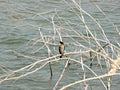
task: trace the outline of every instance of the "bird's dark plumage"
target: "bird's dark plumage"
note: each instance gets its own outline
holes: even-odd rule
[[[63,42],[61,41],[60,40],[59,51],[60,54],[62,55],[60,57],[61,59],[64,53],[65,47]]]

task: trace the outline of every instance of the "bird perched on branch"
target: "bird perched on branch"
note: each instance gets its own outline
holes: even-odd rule
[[[63,42],[61,41],[60,40],[59,51],[60,54],[62,55],[60,57],[61,59],[64,53],[65,47]]]

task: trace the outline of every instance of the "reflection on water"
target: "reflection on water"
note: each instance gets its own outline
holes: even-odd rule
[[[120,19],[119,21],[120,15],[119,0],[85,0],[81,2],[81,7],[97,21],[102,26],[96,25],[94,20],[92,20],[89,16],[84,13],[81,13],[77,6],[72,1],[64,0],[27,0],[29,1],[21,0],[1,0],[0,3],[0,41],[0,63],[1,67],[0,74],[5,73],[7,71],[16,70],[23,67],[28,65],[38,60],[41,59],[47,58],[48,50],[43,43],[43,39],[50,42],[49,47],[51,51],[51,56],[58,54],[58,50],[57,50],[60,38],[60,33],[66,45],[66,52],[70,52],[74,51],[83,50],[82,45],[89,48],[97,49],[96,44],[92,37],[89,31],[87,31],[82,20],[81,15],[83,15],[86,23],[92,33],[97,39],[102,39],[97,42],[103,45],[106,41],[110,40],[110,42],[116,45],[119,41],[119,29]],[[54,75],[51,81],[50,76],[49,65],[47,65],[43,68],[32,74],[17,80],[11,80],[3,82],[0,86],[0,90],[44,90],[42,89],[48,90],[52,90],[60,75],[62,71],[66,61],[59,61],[57,62],[53,62],[52,65]],[[67,69],[63,78],[59,84],[57,89],[62,87],[62,86],[78,80],[82,80],[83,76],[83,71],[80,65],[75,62],[70,61],[71,65]],[[89,81],[91,82],[87,90],[97,90],[104,90],[104,86],[100,85],[98,81],[93,82]],[[97,72],[97,74],[105,73],[106,69],[105,62],[101,62],[103,66],[103,68],[101,71],[99,65],[97,67],[98,61],[95,61],[93,64],[94,68],[92,69]],[[16,76],[18,76],[30,70],[34,70],[45,63],[43,62],[36,65],[32,69],[28,68],[25,71],[17,73]],[[83,90],[84,86],[81,83],[80,86],[78,85],[69,89],[70,90]],[[32,58],[25,57],[19,55],[12,52],[8,52],[8,50],[14,50],[23,54],[24,55],[31,56]],[[115,79],[114,85],[111,89],[115,86],[114,90],[118,90],[119,86]],[[93,76],[89,70],[86,71],[86,77],[89,77]],[[72,55],[68,56],[79,60],[79,56],[75,55]],[[44,37],[45,38],[40,38],[39,27]],[[87,62],[87,57],[84,64],[89,65],[90,62]],[[79,46],[75,45],[80,42]],[[117,80],[120,79],[116,76]],[[94,60],[97,60],[96,56]],[[57,32],[55,32],[55,27]],[[32,59],[37,58],[36,60]],[[112,54],[114,53],[110,51]],[[72,35],[73,37],[69,36]]]

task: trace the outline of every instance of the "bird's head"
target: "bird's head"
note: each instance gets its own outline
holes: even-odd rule
[[[60,43],[60,44],[64,44],[61,40]]]

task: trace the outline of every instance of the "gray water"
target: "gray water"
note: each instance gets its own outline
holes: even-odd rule
[[[54,22],[56,26],[56,28],[61,28],[62,38],[63,36],[63,41],[67,44],[66,49],[67,52],[76,50],[77,48],[68,45],[75,41],[69,38],[65,38],[65,36],[72,35],[77,36],[74,32],[69,30],[76,30],[77,32],[86,34],[86,32],[85,28],[77,15],[80,13],[75,7],[72,1],[70,0],[15,0],[0,0],[0,65],[12,70],[16,70],[32,63],[36,61],[36,60],[31,59],[23,57],[17,57],[16,54],[12,53],[13,52],[8,52],[8,50],[14,50],[25,55],[32,56],[40,59],[47,58],[47,49],[46,47],[42,48],[44,49],[38,50],[44,44],[40,42],[39,41],[36,45],[35,40],[39,40],[39,30],[38,32],[39,27],[41,27],[41,31],[43,35],[50,36],[54,36],[54,33],[52,21],[52,17],[54,17]],[[96,19],[101,25],[107,37],[110,41],[111,43],[115,44],[120,41],[119,28],[120,30],[120,1],[118,0],[82,0],[81,5],[82,8]],[[0,86],[0,90],[52,90],[52,89],[57,81],[60,74],[61,73],[65,63],[65,61],[61,62],[56,62],[52,63],[52,67],[54,75],[52,79],[50,79],[50,76],[49,65],[47,65],[43,68],[40,70],[30,75],[21,78],[17,80],[9,80],[1,83]],[[81,66],[73,62],[71,62],[71,64],[67,69],[64,76],[57,89],[61,88],[63,86],[80,79],[81,81],[83,70],[82,72]],[[92,33],[97,34],[98,39],[103,39],[101,31],[98,27],[88,16],[83,13],[84,16],[87,23]],[[104,90],[104,88],[97,79],[96,81],[90,82],[87,84],[89,85],[88,90]],[[113,80],[112,83],[111,90],[119,90],[120,86],[119,85],[120,83],[119,76],[115,76],[112,80]],[[81,83],[81,85],[74,86],[66,90],[84,90]],[[51,39],[50,37],[50,43],[54,43],[58,45],[59,43],[59,39],[57,36],[56,38],[52,37]],[[83,42],[85,41],[78,38],[73,39],[81,43],[87,47],[87,43]],[[54,55],[58,54],[57,47],[57,46],[54,47],[57,51],[53,52],[53,46],[51,44],[50,48],[52,52],[52,56],[54,53]],[[104,15],[96,8],[95,3],[102,9],[106,15]],[[92,69],[95,70],[98,74],[102,73],[96,69],[101,68],[96,66],[96,67]],[[103,62],[103,72],[106,72],[104,71],[106,67]],[[2,75],[4,73],[2,69],[0,69],[0,74]],[[88,77],[92,76],[89,71],[87,72],[88,76]],[[24,70],[23,72],[17,73],[19,75],[26,72]],[[41,63],[37,65],[35,66],[38,67],[43,64]],[[113,25],[113,24],[117,26],[118,30],[117,32],[116,28]],[[74,56],[75,59],[78,56]],[[53,42],[54,40],[55,38],[55,42]],[[87,62],[85,63],[89,65]]]

